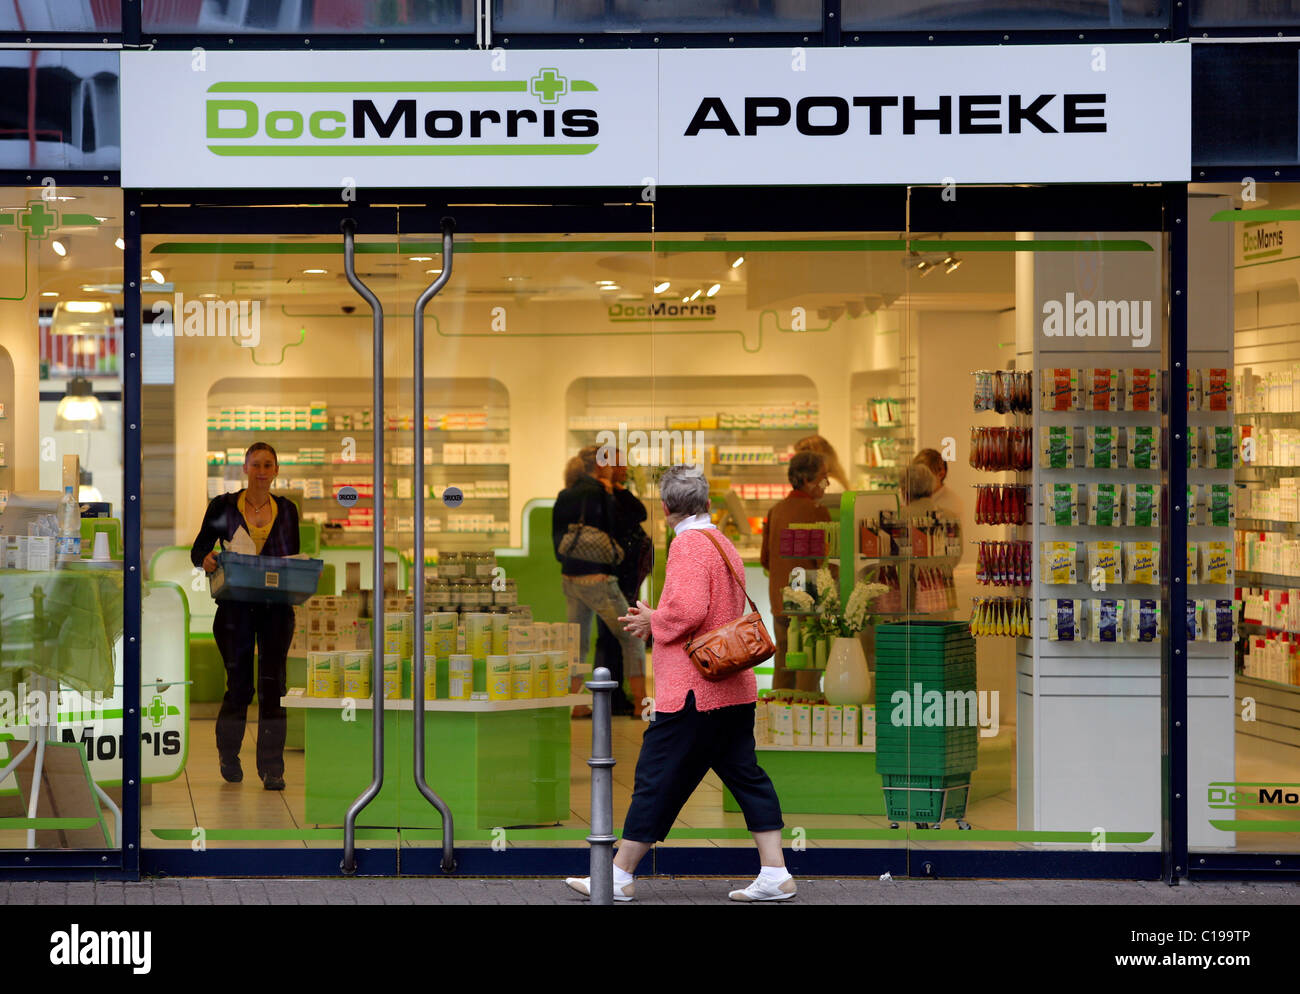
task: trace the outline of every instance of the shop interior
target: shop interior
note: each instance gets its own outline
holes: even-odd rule
[[[425,312],[425,454],[414,451],[411,363],[414,301],[446,264],[437,231],[357,233],[356,272],[384,305],[385,612],[408,610],[415,521],[414,460],[425,463],[424,536],[435,610],[508,613],[540,655],[570,653],[580,673],[592,653],[572,646],[549,517],[568,462],[583,447],[612,439],[628,449],[628,486],[645,504],[655,564],[642,589],[649,600],[661,589],[668,537],[654,482],[662,462],[702,463],[719,524],[743,554],[748,588],[773,627],[760,551],[764,516],[789,490],[785,470],[798,440],[820,434],[836,451],[845,476],[831,485],[826,552],[845,600],[857,579],[907,588],[858,639],[872,679],[853,743],[783,744],[770,707],[756,730],[760,759],[787,804],[786,822],[809,847],[1086,848],[1158,849],[1160,818],[1159,636],[1102,622],[1103,604],[1159,601],[1158,578],[1135,579],[1129,548],[1159,538],[1158,521],[1128,518],[1130,490],[1165,484],[1164,463],[1131,463],[1140,428],[1160,436],[1168,405],[1133,406],[1134,372],[1165,368],[1163,237],[1160,232],[660,232],[648,204],[637,231],[457,234],[451,281]],[[149,848],[338,847],[345,809],[369,778],[370,713],[342,690],[319,692],[314,654],[363,649],[373,558],[372,316],[345,276],[341,237],[303,234],[150,234],[142,237],[143,336],[142,517],[146,572],[144,674],[153,732],[144,746],[143,844]],[[1226,639],[1198,637],[1190,664],[1194,722],[1190,783],[1194,846],[1250,851],[1294,849],[1294,833],[1219,825],[1212,787],[1223,781],[1293,783],[1300,753],[1300,681],[1287,594],[1300,576],[1286,557],[1299,512],[1288,505],[1289,377],[1296,359],[1294,259],[1244,260],[1240,226],[1212,219],[1234,201],[1206,187],[1191,246],[1203,306],[1193,318],[1191,367],[1230,370],[1236,407],[1196,406],[1198,445],[1223,427],[1255,430],[1257,459],[1195,465],[1198,624],[1212,631],[1215,604],[1229,600],[1234,620]],[[58,492],[65,455],[79,458],[79,497],[121,518],[121,191],[78,189],[45,239],[0,225],[3,495]],[[316,601],[302,605],[290,658],[284,792],[221,779],[213,730],[226,678],[211,633],[214,602],[188,554],[209,499],[242,486],[244,450],[258,440],[278,451],[277,490],[300,507],[303,552],[326,563]],[[570,718],[571,697],[533,672],[529,700],[450,700],[435,682],[426,718],[429,784],[455,801],[459,844],[581,847],[589,830],[590,722]],[[971,619],[977,748],[935,810],[899,806],[885,791],[866,722],[899,724],[876,690],[894,647],[878,626]],[[410,673],[389,703],[389,769],[383,794],[360,819],[360,846],[437,846],[440,820],[411,785]],[[903,510],[899,476],[923,448],[944,454],[947,488],[960,500],[959,538],[941,551],[873,550],[866,535]],[[1068,293],[1101,301],[1152,301],[1151,346],[1139,353],[1129,339],[1049,333],[1043,316]],[[742,817],[711,773],[685,806],[666,845],[749,845]],[[615,824],[627,810],[646,709],[614,721]],[[1012,370],[1033,374],[1029,405],[979,409],[980,386]],[[98,743],[116,727],[104,716],[86,741],[89,774],[112,794],[121,762]],[[103,420],[58,420],[59,394],[79,394],[88,380]],[[1022,462],[988,455],[983,441],[1021,431],[1035,439]],[[482,568],[492,604],[440,601]],[[1059,369],[1074,371],[1070,406],[1049,407],[1043,390]],[[1235,529],[1218,524],[1209,504],[1214,485],[1231,484]],[[3,214],[27,218],[40,190],[6,190]],[[1118,371],[1109,406],[1097,407],[1086,384],[1107,368]],[[989,488],[1029,495],[1017,514],[990,511]],[[1236,582],[1203,565],[1213,543],[1227,543]],[[0,814],[24,808],[22,777],[0,784]],[[1048,548],[1069,546],[1070,574],[1051,575]],[[1097,428],[1112,432],[1117,462],[1099,462]],[[1055,492],[1069,493],[1065,521],[1047,517]],[[1068,461],[1053,464],[1049,437],[1067,437]],[[901,664],[924,669],[918,645],[906,643]],[[24,832],[0,830],[0,847],[23,848]],[[12,756],[27,730],[0,726]],[[997,555],[1030,549],[1017,573]],[[1116,493],[1113,523],[1094,495]],[[256,703],[243,748],[251,768]],[[772,698],[770,664],[759,669],[759,686]],[[655,696],[651,649],[646,695]]]

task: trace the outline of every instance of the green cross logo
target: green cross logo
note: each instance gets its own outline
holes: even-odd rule
[[[168,713],[168,709],[159,695],[155,695],[145,713],[151,721],[155,728],[162,725]]]
[[[560,97],[569,91],[568,79],[559,74],[556,68],[542,68],[537,75],[530,80],[530,92],[537,96],[542,103],[556,104]]]
[[[42,200],[28,201],[27,210],[19,215],[19,226],[28,230],[31,236],[39,240],[44,238],[48,233],[59,225],[59,211],[48,209]]]

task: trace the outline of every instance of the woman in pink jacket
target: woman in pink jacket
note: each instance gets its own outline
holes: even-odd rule
[[[784,900],[795,896],[796,884],[785,868],[781,839],[782,820],[779,800],[769,778],[756,762],[754,734],[756,682],[752,669],[714,683],[701,677],[685,653],[686,640],[738,619],[746,610],[745,594],[735,576],[744,577],[744,565],[734,546],[710,523],[708,482],[696,467],[675,466],[664,473],[659,486],[667,524],[677,535],[669,548],[663,592],[654,610],[641,601],[620,619],[627,630],[644,639],[653,636],[656,689],[653,718],[645,732],[635,774],[635,789],[613,866],[615,900],[630,901],[634,897],[633,870],[655,842],[664,840],[679,812],[708,770],[713,769],[738,801],[758,849],[762,870],[752,885],[728,894],[736,902]],[[589,893],[589,878],[568,878],[567,884],[582,893]]]

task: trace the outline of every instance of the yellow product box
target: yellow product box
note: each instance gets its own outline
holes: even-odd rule
[[[1125,542],[1125,552],[1128,562],[1128,569],[1126,570],[1127,582],[1139,584],[1156,585],[1160,583],[1159,569],[1160,553],[1160,542]]]
[[[455,700],[469,700],[473,689],[473,657],[468,654],[457,653],[450,656],[448,663],[448,699]]]
[[[1046,584],[1060,584],[1077,582],[1077,546],[1076,542],[1058,541],[1042,543],[1042,582]]]
[[[811,745],[815,747],[825,747],[827,743],[827,704],[813,704],[811,712]]]
[[[309,652],[307,659],[308,669],[308,696],[324,698],[340,698],[340,660],[335,652]]]
[[[490,653],[492,641],[492,614],[474,612],[465,614],[466,646],[466,651],[473,659],[484,659]]]
[[[423,679],[424,697],[426,701],[438,699],[437,672],[438,668],[437,657],[432,651],[426,651],[423,657]],[[414,673],[412,679],[414,680]]]
[[[534,651],[536,640],[534,630],[537,626],[532,623],[518,622],[511,625],[508,630],[508,647],[510,655],[522,652]]]
[[[839,747],[843,745],[843,728],[844,706],[828,705],[826,713],[826,743],[828,747]]]
[[[486,663],[487,689],[489,700],[511,700],[511,657],[506,654],[492,654],[487,656]]]
[[[385,655],[402,655],[406,648],[407,638],[403,633],[397,632],[385,631],[383,643]]]
[[[390,700],[402,698],[402,657],[397,654],[385,653],[383,663],[383,697]]]
[[[516,653],[510,655],[511,669],[511,699],[532,699],[533,661],[535,653]]]
[[[1100,581],[1105,585],[1122,583],[1121,558],[1122,547],[1120,542],[1110,541],[1094,541],[1087,544],[1087,581],[1094,584]]]
[[[1221,541],[1206,541],[1201,543],[1201,557],[1202,565],[1199,582],[1210,584],[1233,584],[1232,552],[1228,543]]]
[[[431,646],[436,655],[443,658],[448,657],[457,651],[458,613],[454,612],[436,612],[430,616],[426,615],[426,620],[431,617],[433,626],[432,639],[426,639],[426,646]],[[425,632],[429,631],[427,622]]]
[[[853,748],[860,746],[860,716],[861,710],[858,705],[845,705],[842,710],[843,730],[842,745]]]
[[[362,698],[371,696],[372,652],[364,650],[343,653],[343,667],[342,690],[345,697]]]
[[[803,747],[812,746],[812,705],[806,702],[794,702],[793,707],[794,745]]]
[[[509,653],[509,615],[505,613],[492,614],[491,653],[498,655]]]
[[[773,745],[782,746],[794,746],[793,717],[793,708],[790,701],[777,699],[769,704],[769,734]]]
[[[569,693],[569,673],[567,652],[563,650],[556,650],[548,653],[549,661],[549,697],[563,697]]]
[[[550,652],[535,653],[532,662],[532,698],[545,698],[549,696],[551,688],[550,679]]]

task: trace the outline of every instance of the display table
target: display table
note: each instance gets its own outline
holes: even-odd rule
[[[448,803],[459,827],[483,829],[554,824],[569,818],[570,707],[591,702],[585,694],[560,697],[505,701],[427,700],[424,711],[427,783]],[[286,709],[300,709],[305,718],[305,820],[310,825],[341,825],[349,807],[371,782],[373,709],[370,698],[347,702],[342,699],[308,697],[297,687],[281,700]],[[440,815],[419,793],[413,781],[413,700],[398,699],[384,701],[385,745],[384,785],[376,798],[362,811],[359,821],[362,825],[413,828],[441,827]]]
[[[14,693],[27,670],[48,678],[57,684],[84,693],[99,692],[110,697],[114,690],[113,646],[123,629],[123,574],[120,562],[111,568],[93,567],[80,563],[48,571],[0,570],[0,689]],[[38,625],[36,602],[40,604]]]

